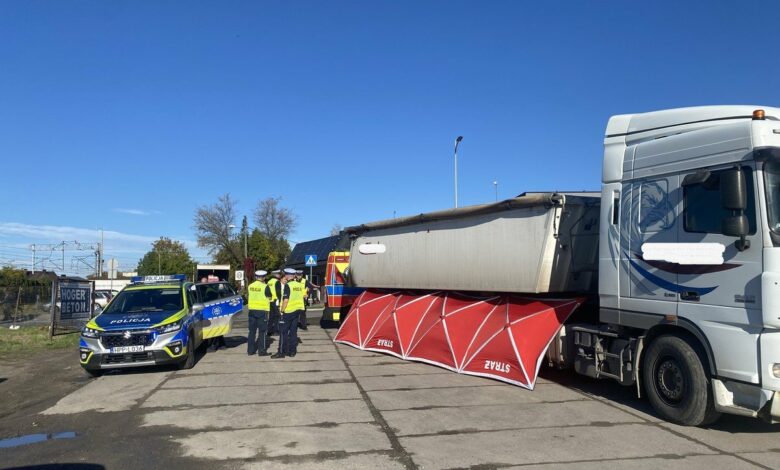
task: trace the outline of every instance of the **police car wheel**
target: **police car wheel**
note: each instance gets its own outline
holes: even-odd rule
[[[184,360],[180,361],[178,364],[178,368],[181,370],[186,370],[190,369],[194,366],[195,360],[195,350],[189,350],[186,355]]]
[[[187,353],[184,359],[180,362],[177,365],[180,370],[186,370],[190,369],[194,366],[195,362],[195,358],[196,350],[191,346],[194,346],[194,341],[189,345]],[[188,337],[190,338],[195,338],[190,330]]]
[[[99,369],[84,369],[87,375],[97,378],[103,375],[103,370]]]

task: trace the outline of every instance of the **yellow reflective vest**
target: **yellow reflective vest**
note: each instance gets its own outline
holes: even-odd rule
[[[258,280],[257,280],[248,286],[248,306],[249,310],[256,310],[269,311],[271,300],[266,295],[266,290],[267,284]]]
[[[271,295],[271,301],[276,304],[279,299],[278,298],[276,292],[276,285],[279,281],[278,279],[274,277],[269,280],[268,285],[270,287]]]
[[[292,280],[287,283],[290,290],[290,294],[285,312],[286,313],[291,313],[296,311],[305,309],[304,294],[304,286],[300,282]]]

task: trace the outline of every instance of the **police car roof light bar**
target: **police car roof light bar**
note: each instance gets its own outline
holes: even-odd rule
[[[175,281],[182,282],[186,281],[186,275],[182,274],[176,275],[157,275],[139,276],[135,276],[131,278],[131,283],[136,284],[168,283]]]

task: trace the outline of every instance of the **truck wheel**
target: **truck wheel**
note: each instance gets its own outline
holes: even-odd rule
[[[721,416],[715,410],[710,383],[700,357],[689,343],[681,337],[670,335],[661,335],[653,341],[646,352],[643,375],[645,386],[650,403],[659,415],[671,422],[687,426],[699,426],[713,423]]]
[[[328,326],[328,322],[327,318],[331,315],[330,310],[330,309],[327,305],[323,307],[322,314],[320,320],[320,327],[324,329],[329,327]]]

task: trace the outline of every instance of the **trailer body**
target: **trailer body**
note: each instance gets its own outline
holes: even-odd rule
[[[597,287],[599,194],[595,193],[526,193],[516,198],[496,203],[379,222],[347,229],[355,238],[351,253],[350,274],[356,285],[377,288],[444,290],[488,292],[557,293],[565,292],[596,293]]]

